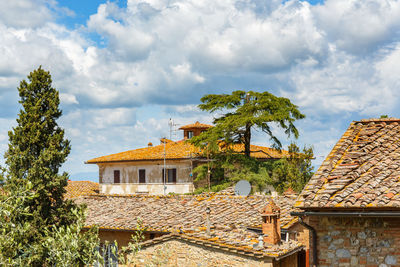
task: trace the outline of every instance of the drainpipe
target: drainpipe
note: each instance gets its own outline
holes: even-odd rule
[[[163,183],[163,187],[164,195],[166,195],[166,141],[164,137],[164,164],[163,169],[164,167]]]
[[[302,217],[300,215],[299,218],[299,223],[306,228],[311,231],[312,235],[312,248],[313,246],[312,252],[313,266],[316,267],[318,266],[317,259],[317,238],[315,229],[311,226],[307,224],[304,222]]]
[[[302,217],[305,216],[318,216],[341,217],[379,217],[400,217],[400,211],[327,211],[323,212],[319,211],[304,211],[302,212],[291,212],[290,215],[299,217],[299,223],[308,229],[312,232],[312,237],[313,247],[317,248],[316,247],[316,233],[315,229],[303,222]],[[317,251],[315,248],[313,251],[313,262],[316,263],[317,261]]]

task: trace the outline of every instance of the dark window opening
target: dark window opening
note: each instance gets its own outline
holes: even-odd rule
[[[114,183],[120,183],[120,170],[114,170]]]
[[[150,234],[149,238],[152,239],[156,238],[155,237],[155,234],[154,233],[150,233]]]
[[[193,131],[188,131],[187,133],[187,137],[188,139],[192,138],[194,134]]]
[[[284,241],[288,242],[289,240],[289,233],[287,232],[281,232],[281,240]]]
[[[146,183],[146,176],[145,169],[139,169],[139,183]]]
[[[166,169],[166,176],[165,178],[167,183],[176,183],[177,181],[177,172],[176,168],[171,168],[173,169]],[[162,169],[162,179],[164,179],[164,169]]]

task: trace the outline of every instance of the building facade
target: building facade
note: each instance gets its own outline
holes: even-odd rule
[[[307,245],[310,249],[310,266],[374,266],[379,267],[400,266],[400,120],[392,118],[372,119],[353,122],[346,131],[304,189],[295,205],[303,211],[291,213],[300,218],[310,230],[310,241]]]
[[[200,164],[208,163],[204,151],[186,142],[186,140],[198,135],[212,126],[196,122],[196,123],[183,126],[179,129],[183,131],[184,140],[174,141],[166,139],[161,139],[159,145],[154,146],[150,142],[146,148],[141,148],[91,159],[86,162],[88,164],[97,164],[99,168],[99,176],[100,192],[104,194],[152,194],[159,195],[171,193],[191,193],[195,190],[194,185],[193,169]],[[288,155],[287,151],[279,151],[266,147],[251,145],[251,156],[258,158],[260,160],[277,159]],[[245,151],[243,145],[235,145],[234,149],[239,152]]]

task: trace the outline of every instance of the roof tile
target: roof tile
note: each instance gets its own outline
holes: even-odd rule
[[[400,198],[395,191],[399,188],[400,166],[400,132],[399,119],[376,119],[364,120],[352,123],[306,186],[295,205],[300,208],[332,208],[336,207],[353,208],[365,207],[370,208],[395,207],[400,206]]]
[[[118,153],[100,157],[89,160],[85,163],[91,163],[91,164],[111,162],[131,161],[150,160],[160,160],[164,159],[164,143],[159,145],[150,147],[136,149]],[[202,153],[200,149],[183,140],[175,142],[170,140],[166,140],[165,145],[165,159],[186,159],[202,157]],[[251,145],[251,156],[260,159],[281,158],[289,155],[287,151],[283,150],[280,151],[272,148],[254,145]],[[233,150],[237,152],[244,152],[244,144],[233,144]]]

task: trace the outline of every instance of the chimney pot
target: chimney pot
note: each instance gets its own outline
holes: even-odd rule
[[[262,210],[261,214],[262,218],[262,231],[264,235],[263,242],[264,240],[264,244],[272,244],[274,245],[280,243],[281,239],[280,238],[280,210],[278,206],[274,203],[272,199],[270,199],[267,203],[266,207]]]

